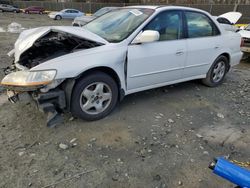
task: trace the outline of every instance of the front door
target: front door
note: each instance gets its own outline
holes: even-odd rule
[[[129,45],[128,50],[127,82],[127,90],[141,90],[155,87],[163,85],[169,82],[178,80],[182,78],[183,69],[185,64],[185,60],[187,55],[187,46],[186,41],[183,37],[183,30],[182,11],[165,11],[158,14],[143,30],[155,30],[159,32],[160,36],[159,41],[149,43],[137,44],[133,44]]]

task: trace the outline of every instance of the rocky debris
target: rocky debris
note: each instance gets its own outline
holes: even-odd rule
[[[60,148],[64,150],[68,149],[70,147],[68,145],[61,143],[59,144],[59,148]]]
[[[170,123],[174,123],[174,120],[173,120],[169,118],[168,121]]]
[[[224,115],[221,113],[217,113],[217,117],[224,119]]]
[[[157,174],[153,176],[153,180],[156,181],[160,181],[161,180],[161,176],[158,174]]]
[[[75,138],[71,139],[70,142],[71,144],[75,142],[76,142],[77,139]]]
[[[12,23],[8,25],[8,27],[7,32],[14,33],[18,33],[22,32],[25,28],[21,26],[23,25],[20,24],[15,22],[12,22]]]
[[[158,115],[154,117],[157,119],[161,119],[163,117]]]
[[[181,186],[183,185],[183,182],[182,181],[178,181],[178,185]]]
[[[203,138],[203,136],[199,134],[197,134],[195,135],[199,138]]]
[[[92,138],[91,137],[90,142],[96,142],[97,138]]]
[[[23,156],[25,153],[25,151],[22,151],[18,153],[19,156]]]
[[[118,181],[119,179],[119,175],[120,174],[116,173],[112,176],[112,180],[114,181]]]
[[[209,152],[208,151],[204,151],[203,154],[205,155],[209,155]]]
[[[176,117],[179,118],[181,117],[181,115],[177,113],[176,112]]]

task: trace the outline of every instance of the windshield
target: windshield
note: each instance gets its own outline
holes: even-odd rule
[[[125,39],[155,11],[151,9],[147,9],[123,8],[125,9],[116,10],[108,13],[96,19],[84,26],[84,28],[100,36],[110,42],[119,42]]]
[[[110,10],[107,8],[103,8],[99,9],[96,13],[95,11],[94,16],[98,17],[104,14]]]

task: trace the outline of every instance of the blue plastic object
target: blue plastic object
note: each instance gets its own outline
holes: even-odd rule
[[[228,161],[223,158],[217,158],[217,162],[214,168],[213,173],[217,174],[218,176],[222,177],[235,184],[242,188],[250,188],[250,171],[244,168],[238,166]]]

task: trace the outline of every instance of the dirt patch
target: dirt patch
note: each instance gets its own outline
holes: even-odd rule
[[[250,62],[242,62],[229,72],[224,83],[220,87],[210,88],[201,85],[199,81],[193,81],[143,92],[127,96],[117,107],[111,115],[104,119],[94,122],[87,122],[76,119],[72,121],[69,114],[64,115],[65,122],[56,128],[50,129],[45,126],[46,116],[38,111],[35,104],[26,104],[22,103],[10,104],[2,92],[0,96],[0,187],[42,187],[57,182],[64,181],[53,187],[168,187],[184,187],[188,188],[199,187],[235,187],[229,183],[215,176],[207,167],[209,162],[218,156],[229,156],[240,161],[250,161],[249,145],[250,139],[249,133],[250,117]],[[48,25],[70,25],[72,21],[55,21],[50,19],[45,15],[33,15],[0,13],[1,18],[0,24],[5,30],[9,24],[14,21],[26,28]],[[12,49],[18,34],[2,32],[0,36],[0,69],[6,67],[12,60],[5,54]],[[77,176],[74,175],[93,169],[95,171]],[[59,144],[67,145],[68,149],[60,149]],[[0,79],[4,75],[0,73]]]

